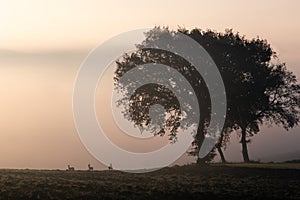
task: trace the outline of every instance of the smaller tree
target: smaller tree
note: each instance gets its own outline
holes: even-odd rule
[[[245,163],[250,161],[248,153],[247,144],[250,140],[246,138],[259,132],[259,127],[262,123],[281,125],[287,130],[297,125],[299,121],[300,102],[300,87],[295,76],[292,72],[288,71],[284,63],[279,62],[276,54],[266,40],[258,38],[249,40],[237,33],[235,33],[231,30],[226,30],[225,33],[218,33],[211,31],[202,31],[198,29],[193,29],[192,31],[182,30],[182,32],[194,39],[206,49],[215,61],[221,74],[226,88],[227,104],[227,112],[226,121],[220,142],[217,147],[223,161],[226,161],[221,148],[227,142],[222,140],[233,130],[238,130],[241,134],[242,152]],[[272,62],[273,58],[277,63]],[[202,143],[195,143],[199,146]]]

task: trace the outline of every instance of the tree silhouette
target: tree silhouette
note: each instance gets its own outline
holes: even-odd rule
[[[129,120],[133,121],[136,126],[143,127],[150,124],[149,107],[155,104],[159,104],[163,106],[168,114],[168,117],[164,124],[163,128],[156,134],[163,135],[167,132],[169,133],[170,139],[174,143],[177,139],[177,130],[180,125],[181,124],[185,123],[186,126],[190,125],[188,121],[179,121],[182,119],[182,115],[179,103],[175,95],[167,88],[159,84],[146,84],[141,87],[132,94],[131,95],[132,88],[135,88],[136,82],[131,82],[127,85],[120,85],[118,84],[121,77],[130,70],[144,64],[150,63],[163,64],[175,69],[189,81],[193,89],[196,93],[197,98],[204,100],[199,103],[201,111],[201,116],[198,128],[198,132],[204,130],[205,124],[210,118],[210,99],[207,88],[203,79],[194,67],[184,59],[172,53],[159,49],[147,48],[151,44],[157,42],[160,38],[158,37],[173,37],[172,33],[167,29],[155,28],[147,34],[146,40],[143,43],[138,45],[139,50],[130,54],[124,55],[117,63],[117,68],[115,72],[115,81],[116,89],[125,92],[123,98],[118,101],[118,104],[128,105],[126,114],[124,116]],[[191,92],[185,88],[177,92],[189,98]],[[186,111],[191,115],[196,115],[194,109],[188,105]],[[156,38],[158,36],[157,40],[152,40],[152,38]],[[162,73],[159,70],[158,73]]]
[[[199,149],[204,139],[211,116],[211,101],[208,89],[202,77],[192,65],[184,59],[175,54],[163,50],[148,48],[166,37],[175,37],[178,32],[185,34],[196,41],[210,54],[217,66],[223,79],[226,91],[227,103],[226,121],[221,134],[220,140],[216,147],[221,156],[222,161],[226,162],[222,149],[229,139],[229,135],[234,129],[241,133],[242,152],[245,163],[250,161],[247,148],[248,137],[259,132],[259,126],[263,123],[282,125],[287,130],[298,124],[299,118],[300,87],[293,73],[287,70],[284,63],[279,62],[275,53],[266,41],[259,38],[248,40],[243,36],[230,30],[220,33],[209,30],[205,31],[194,29],[190,31],[182,28],[176,31],[171,31],[167,28],[156,27],[146,34],[146,38],[142,43],[137,45],[138,51],[123,56],[118,62],[114,77],[116,89],[124,92],[125,96],[117,102],[126,106],[125,118],[132,121],[136,126],[143,127],[150,124],[149,107],[155,104],[161,104],[168,114],[163,126],[156,134],[163,135],[168,132],[172,142],[176,142],[178,127],[182,124],[189,126],[189,122],[183,120],[183,113],[176,97],[171,90],[159,84],[145,84],[132,94],[128,92],[135,86],[134,82],[127,85],[118,84],[121,77],[130,70],[143,64],[154,63],[167,65],[182,74],[192,87],[197,98],[201,113],[191,155],[198,155]],[[180,89],[179,93],[189,98],[192,91]],[[198,162],[210,160],[214,157],[214,151],[204,159],[198,159]],[[188,105],[187,113],[193,115],[194,109]],[[276,64],[272,64],[272,59],[277,60]]]
[[[242,152],[245,163],[250,161],[247,148],[247,136],[251,136],[259,132],[259,125],[263,123],[282,125],[287,130],[298,124],[299,120],[299,99],[300,87],[294,75],[286,69],[285,64],[278,61],[272,65],[271,58],[277,59],[276,54],[271,48],[266,40],[257,39],[248,40],[238,34],[234,34],[230,29],[225,34],[215,33],[211,31],[201,32],[198,30],[193,30],[188,34],[201,44],[211,55],[215,61],[222,75],[225,84],[228,103],[227,118],[225,128],[223,134],[231,132],[230,129],[240,130],[241,134]],[[223,53],[223,56],[218,55]]]

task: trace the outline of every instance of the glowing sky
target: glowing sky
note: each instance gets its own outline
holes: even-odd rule
[[[184,1],[172,0],[161,1],[157,0],[147,1],[136,0],[122,1],[57,1],[40,1],[36,0],[20,1],[0,1],[0,89],[1,93],[0,104],[0,168],[12,167],[17,168],[64,168],[68,163],[82,169],[90,162],[97,168],[102,167],[84,148],[77,135],[72,116],[72,90],[77,71],[81,63],[90,50],[105,40],[119,33],[133,29],[163,25],[173,28],[179,27],[210,29],[222,31],[226,28],[232,28],[249,38],[259,36],[268,40],[279,55],[280,60],[286,62],[289,69],[295,72],[299,80],[300,74],[300,41],[299,37],[300,33],[299,15],[300,1],[294,0],[239,1],[231,0],[210,1],[188,0]],[[292,152],[299,152],[300,131],[299,127],[288,133],[275,127],[271,129],[263,129],[261,135],[253,138],[253,142],[250,146],[250,156],[256,159]],[[241,157],[239,144],[235,144],[236,136],[226,154],[229,159],[238,161]]]

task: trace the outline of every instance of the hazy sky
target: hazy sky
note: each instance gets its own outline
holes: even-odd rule
[[[243,1],[228,0],[220,1],[180,1],[174,0],[158,1],[111,1],[40,1],[36,0],[20,1],[12,1],[0,1],[0,89],[1,93],[0,106],[0,168],[64,168],[68,163],[82,169],[90,162],[97,168],[102,167],[85,149],[78,138],[72,116],[72,94],[75,77],[81,63],[87,54],[100,43],[117,34],[134,29],[162,25],[168,26],[172,28],[182,27],[191,28],[197,27],[222,31],[226,28],[232,28],[249,38],[259,36],[268,40],[279,55],[280,60],[286,62],[289,69],[300,78],[300,37],[299,13],[300,1],[295,0]],[[250,156],[255,159],[282,158],[278,155],[295,154],[300,157],[300,127],[288,132],[276,127],[270,129],[264,128],[259,136],[254,137],[250,146]],[[236,143],[236,137],[234,136],[226,155],[231,160],[241,160],[240,145]]]

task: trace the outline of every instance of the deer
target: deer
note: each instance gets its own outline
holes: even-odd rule
[[[88,171],[93,171],[93,167],[89,164],[88,165]]]
[[[70,166],[69,164],[68,167],[67,171],[75,171],[75,168]]]
[[[109,171],[113,170],[112,164],[110,162],[110,165],[108,167]]]

